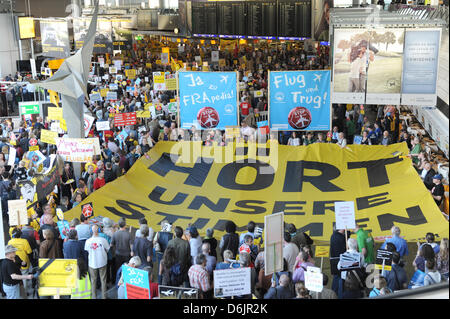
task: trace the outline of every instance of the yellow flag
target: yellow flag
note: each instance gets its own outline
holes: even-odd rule
[[[59,97],[57,93],[58,92],[56,92],[52,90],[48,90],[50,97],[50,102],[54,104],[55,106],[59,107]]]

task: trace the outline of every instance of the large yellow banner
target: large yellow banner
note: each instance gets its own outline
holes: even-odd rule
[[[409,152],[405,143],[382,146],[351,145],[343,149],[334,144],[314,144],[307,146],[284,146],[277,143],[257,144],[231,144],[225,147],[215,146],[202,146],[200,142],[159,142],[150,152],[135,163],[127,174],[108,184],[85,199],[83,203],[92,202],[95,214],[116,220],[125,216],[128,224],[137,227],[139,218],[146,217],[151,227],[159,231],[159,223],[164,219],[185,229],[190,223],[198,228],[201,235],[205,234],[207,228],[214,228],[218,239],[223,235],[226,221],[231,220],[236,223],[240,232],[244,231],[248,222],[252,220],[263,227],[265,215],[284,211],[285,222],[294,224],[315,239],[329,241],[335,220],[334,205],[335,201],[354,201],[356,222],[371,230],[374,239],[380,241],[391,234],[390,229],[394,224],[400,227],[402,236],[410,242],[424,237],[427,232],[434,232],[438,237],[448,237],[449,226],[412,165],[411,160],[402,156]],[[80,216],[82,204],[66,213],[67,220]]]

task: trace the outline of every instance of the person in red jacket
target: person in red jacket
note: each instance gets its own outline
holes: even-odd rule
[[[98,172],[98,177],[95,179],[93,187],[95,191],[96,190],[104,186],[106,182],[105,183],[104,174],[105,174],[104,169],[100,169]]]

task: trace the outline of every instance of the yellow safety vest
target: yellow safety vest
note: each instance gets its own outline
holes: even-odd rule
[[[83,279],[79,279],[77,282],[77,287],[72,289],[71,299],[92,299],[91,292],[91,283],[88,272],[85,277]]]

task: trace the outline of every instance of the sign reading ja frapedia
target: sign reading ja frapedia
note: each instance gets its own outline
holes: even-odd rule
[[[122,265],[123,282],[125,286],[125,295],[126,299],[150,299],[150,288],[149,281],[148,272],[145,270],[134,268],[124,265]]]
[[[416,241],[431,229],[440,237],[448,236],[449,226],[409,160],[392,154],[410,152],[405,142],[377,148],[368,148],[363,145],[350,145],[344,149],[335,144],[319,143],[303,146],[294,146],[280,145],[276,142],[264,144],[248,143],[231,143],[223,147],[203,147],[200,142],[161,142],[157,143],[148,153],[149,157],[141,156],[124,177],[127,183],[113,181],[90,195],[82,203],[92,202],[102,215],[114,219],[124,216],[137,226],[139,219],[144,217],[150,220],[150,227],[158,227],[163,218],[184,228],[190,223],[198,225],[200,234],[210,227],[220,236],[224,234],[226,220],[232,220],[240,227],[246,227],[249,217],[258,224],[263,224],[265,216],[284,211],[284,221],[295,225],[314,239],[328,242],[332,234],[335,220],[334,203],[342,200],[354,202],[356,223],[364,223],[367,229],[371,229],[374,241],[384,241],[393,225],[399,225],[407,241]],[[66,219],[79,218],[80,209],[76,207],[65,213]]]
[[[238,124],[237,105],[238,98],[237,91],[237,72],[179,72],[180,120],[180,128],[189,129],[194,126],[198,129],[219,129],[223,130],[228,126],[233,126]]]
[[[330,70],[322,70],[320,71],[278,71],[269,73],[269,120],[271,129],[288,130],[331,130],[330,75]]]

